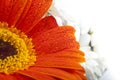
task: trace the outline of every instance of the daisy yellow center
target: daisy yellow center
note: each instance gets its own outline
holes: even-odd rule
[[[5,22],[1,23],[0,21],[0,73],[4,73],[8,74],[13,73],[19,70],[22,70],[27,69],[31,66],[35,64],[34,63],[36,60],[36,56],[33,44],[32,43],[32,39],[27,37],[27,35],[26,35],[22,32],[21,31],[16,29],[14,26],[10,27],[8,27],[7,23],[3,23]]]

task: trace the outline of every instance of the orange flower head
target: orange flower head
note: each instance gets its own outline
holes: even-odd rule
[[[74,35],[75,31],[73,27],[69,26],[65,26],[59,27],[54,17],[53,16],[49,16],[43,17],[44,15],[47,11],[52,3],[52,0],[0,0],[0,80],[15,80],[19,79],[20,80],[86,80],[84,68],[79,64],[85,62],[84,54],[83,52],[79,50],[79,44],[76,40],[75,36]]]

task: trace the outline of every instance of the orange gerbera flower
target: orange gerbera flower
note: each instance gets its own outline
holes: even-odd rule
[[[83,52],[79,50],[79,44],[76,40],[74,36],[74,32],[75,32],[74,28],[73,28],[69,26],[58,27],[58,26],[54,17],[50,16],[43,18],[42,17],[47,11],[49,8],[52,2],[52,0],[0,0],[0,80],[18,80],[16,79],[23,80],[86,80],[86,77],[84,76],[85,72],[84,68],[79,64],[85,61]]]

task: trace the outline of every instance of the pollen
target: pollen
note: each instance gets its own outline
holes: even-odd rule
[[[8,28],[8,24],[4,22],[1,23],[0,21],[0,38],[2,45],[0,49],[3,49],[6,44],[10,46],[8,46],[6,46],[10,48],[10,50],[10,51],[5,50],[7,51],[6,53],[1,51],[0,50],[0,55],[3,55],[0,58],[0,73],[10,74],[15,72],[19,70],[22,70],[27,69],[31,66],[34,65],[34,64],[36,60],[36,54],[34,49],[34,45],[32,43],[32,39],[27,37],[27,35],[23,32],[22,32],[13,26],[9,27]],[[11,49],[10,47],[11,47],[13,48]],[[6,49],[8,49],[7,47]]]

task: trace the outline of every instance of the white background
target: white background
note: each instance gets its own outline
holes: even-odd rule
[[[62,8],[68,15],[72,16],[72,17],[76,22],[80,24],[81,27],[93,27],[95,36],[98,44],[98,50],[101,55],[104,56],[107,62],[105,63],[108,65],[109,71],[104,77],[103,80],[120,80],[119,78],[120,68],[120,35],[120,1],[118,0],[55,0],[57,1],[56,4]],[[105,78],[107,79],[104,79]]]

